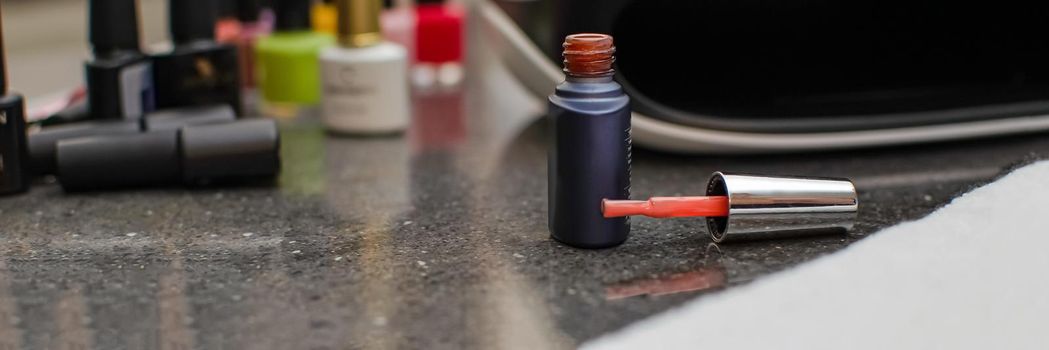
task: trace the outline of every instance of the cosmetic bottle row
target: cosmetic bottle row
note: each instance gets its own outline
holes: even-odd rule
[[[381,18],[382,31],[387,40],[397,43],[405,47],[412,62],[412,81],[417,86],[426,87],[436,85],[448,86],[457,84],[463,79],[461,63],[464,51],[463,45],[464,11],[457,3],[447,3],[441,0],[416,0],[413,4],[412,0],[385,0]],[[314,5],[314,27],[316,31],[336,34],[337,14],[335,0],[325,0]]]
[[[272,33],[255,41],[254,66],[262,100],[263,115],[293,117],[316,111],[329,129],[337,133],[356,134],[378,134],[395,133],[407,129],[410,117],[409,98],[410,82],[421,88],[458,85],[463,79],[461,64],[463,52],[462,12],[457,5],[431,2],[421,3],[414,7],[408,2],[397,3],[374,0],[339,0],[312,4],[304,0],[275,0],[274,7],[276,24]]]
[[[173,0],[169,2],[171,49],[163,52],[146,55],[140,46],[137,0],[90,0],[89,5],[89,39],[94,57],[85,63],[85,81],[87,88],[87,103],[90,119],[123,119],[138,118],[156,109],[217,104],[227,104],[241,114],[242,105],[239,85],[241,78],[237,48],[215,42],[215,23],[218,9],[211,0]]]
[[[88,5],[89,35],[93,58],[85,63],[86,103],[65,110],[50,122],[90,119],[135,118],[156,109],[224,103],[232,106],[239,114],[262,114],[277,117],[294,117],[319,111],[336,131],[355,133],[392,132],[402,128],[397,121],[370,121],[361,127],[345,127],[345,122],[333,121],[334,109],[358,109],[358,114],[390,112],[378,102],[369,103],[370,108],[347,102],[348,95],[369,92],[367,99],[398,103],[404,99],[386,94],[388,90],[400,94],[401,87],[384,87],[383,82],[399,85],[405,80],[421,88],[458,85],[463,79],[461,62],[463,54],[463,12],[458,5],[424,0],[413,6],[410,2],[340,0],[336,1],[276,0],[267,5],[261,0],[170,0],[169,5],[171,48],[162,52],[146,53],[140,46],[137,2],[133,0],[91,0]],[[322,59],[356,67],[322,70]]]
[[[67,190],[75,190],[168,183],[179,176],[186,182],[208,182],[220,179],[275,175],[279,169],[277,124],[266,120],[237,120],[241,115],[255,115],[254,89],[267,106],[288,106],[292,109],[314,106],[328,130],[344,134],[390,134],[405,131],[411,122],[410,99],[411,65],[438,67],[456,66],[461,58],[462,17],[456,6],[432,3],[385,5],[380,0],[344,0],[315,4],[307,0],[276,0],[267,5],[260,0],[168,0],[171,46],[144,50],[140,42],[137,0],[89,0],[88,4],[89,30],[92,58],[85,63],[84,103],[74,104],[31,127],[26,121],[21,97],[4,94],[0,124],[3,135],[0,159],[0,192],[24,191],[33,176],[54,175]],[[321,23],[310,16],[323,17],[330,9],[334,34],[314,28]],[[431,84],[457,84],[456,79],[436,79]]]
[[[86,108],[73,108],[87,116],[65,115],[61,118],[45,120],[30,128],[25,117],[25,103],[20,95],[7,93],[6,74],[0,76],[0,195],[25,191],[36,176],[53,175],[66,191],[89,190],[162,185],[243,182],[255,179],[273,180],[279,171],[279,135],[276,122],[264,119],[237,119],[241,113],[239,57],[236,47],[214,41],[216,8],[212,0],[173,0],[169,3],[172,47],[159,53],[145,54],[139,45],[137,0],[91,0],[89,4],[89,37],[94,57],[85,63]],[[0,51],[0,67],[4,56]]]

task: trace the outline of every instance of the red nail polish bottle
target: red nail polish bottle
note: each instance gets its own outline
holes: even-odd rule
[[[464,53],[463,37],[464,33],[464,11],[460,6],[454,3],[446,3],[440,0],[421,0],[416,6],[416,33],[415,38],[416,50],[416,60],[412,75],[413,84],[423,87],[438,85],[449,86],[458,85],[463,79],[462,61]]]

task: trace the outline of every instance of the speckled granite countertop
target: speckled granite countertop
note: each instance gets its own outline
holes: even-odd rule
[[[714,170],[845,177],[854,179],[861,193],[860,223],[849,235],[713,245],[700,220],[634,220],[632,238],[620,247],[604,250],[578,250],[552,242],[547,234],[544,129],[536,119],[545,106],[527,95],[494,59],[475,49],[465,89],[415,96],[416,129],[402,137],[357,139],[326,136],[313,120],[283,126],[284,170],[277,186],[187,190],[178,188],[67,195],[54,184],[39,184],[28,194],[0,199],[0,349],[39,348],[64,349],[195,349],[566,348],[697,297],[723,290],[835,251],[883,227],[923,216],[956,196],[1018,165],[1049,156],[1049,138],[1041,136],[854,152],[766,157],[684,157],[638,150],[633,157],[634,196],[701,194],[706,177]]]

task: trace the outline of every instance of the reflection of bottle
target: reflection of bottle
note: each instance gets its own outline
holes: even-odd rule
[[[412,99],[414,113],[413,120],[409,134],[415,152],[451,151],[465,142],[467,132],[464,108],[464,92],[462,88],[449,88],[447,89],[420,89],[413,92]]]
[[[150,60],[140,51],[137,0],[90,0],[89,5],[89,36],[94,58],[84,63],[89,108],[93,118],[137,118],[152,110],[154,106],[152,67]]]
[[[412,80],[415,85],[425,87],[437,84],[447,86],[459,84],[463,79],[462,61],[463,53],[463,10],[455,3],[445,3],[441,0],[421,0],[416,8],[415,53],[416,59],[412,74]]]
[[[0,33],[0,194],[5,194],[22,192],[28,189],[29,183],[26,173],[28,163],[24,100],[21,95],[8,93],[7,89],[6,68],[6,63],[2,45],[2,33]]]
[[[164,108],[207,105],[222,103],[230,105],[241,114],[241,94],[237,50],[235,46],[220,44],[214,41],[217,10],[216,3],[210,0],[169,0],[169,7],[171,35],[174,47],[171,52],[155,56],[154,61],[155,68],[154,73],[157,108]]]
[[[409,90],[407,84],[407,58],[405,49],[399,45],[383,40],[379,22],[380,1],[374,0],[337,0],[337,7],[339,14],[339,46],[326,49],[321,53],[321,59],[324,94],[322,105],[322,119],[329,130],[347,133],[388,133],[405,131],[410,123]]]
[[[566,37],[564,48],[566,81],[557,86],[555,93],[549,99],[550,142],[548,159],[549,213],[549,228],[553,238],[568,245],[585,248],[601,248],[619,245],[626,240],[630,229],[629,221],[624,218],[603,218],[601,211],[602,199],[629,199],[631,142],[629,98],[613,79],[614,71],[613,66],[615,49],[611,36],[600,34],[577,34]]]
[[[296,107],[317,105],[320,97],[319,71],[317,57],[321,49],[332,44],[334,40],[332,36],[322,33],[315,32],[311,29],[310,18],[310,2],[306,0],[279,0],[275,2],[277,19],[274,31],[271,35],[262,38],[257,42],[256,50],[258,82],[264,99],[267,103]]]

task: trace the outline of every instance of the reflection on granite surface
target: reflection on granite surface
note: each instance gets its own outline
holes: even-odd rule
[[[605,289],[606,299],[615,300],[645,295],[655,297],[680,293],[701,291],[723,287],[726,283],[725,272],[718,268],[702,268],[694,271],[671,274],[667,276],[656,278],[635,280],[611,285]]]
[[[66,195],[55,185],[42,185],[21,196],[0,198],[0,348],[219,349],[567,348],[722,287],[726,289],[838,250],[881,228],[923,216],[959,194],[988,181],[1009,168],[1049,156],[1049,139],[1041,135],[962,143],[836,153],[761,157],[685,157],[639,150],[634,154],[634,197],[699,194],[712,170],[855,178],[861,194],[860,220],[852,234],[720,245],[712,249],[702,219],[635,219],[631,239],[619,248],[582,251],[551,242],[546,229],[545,130],[536,120],[544,104],[527,96],[504,69],[481,49],[474,52],[466,90],[416,98],[416,120],[427,129],[387,138],[343,138],[326,135],[314,120],[284,125],[284,169],[279,186],[189,190],[177,188]],[[640,288],[663,296],[609,299],[608,286],[657,285],[669,277],[674,287]]]

